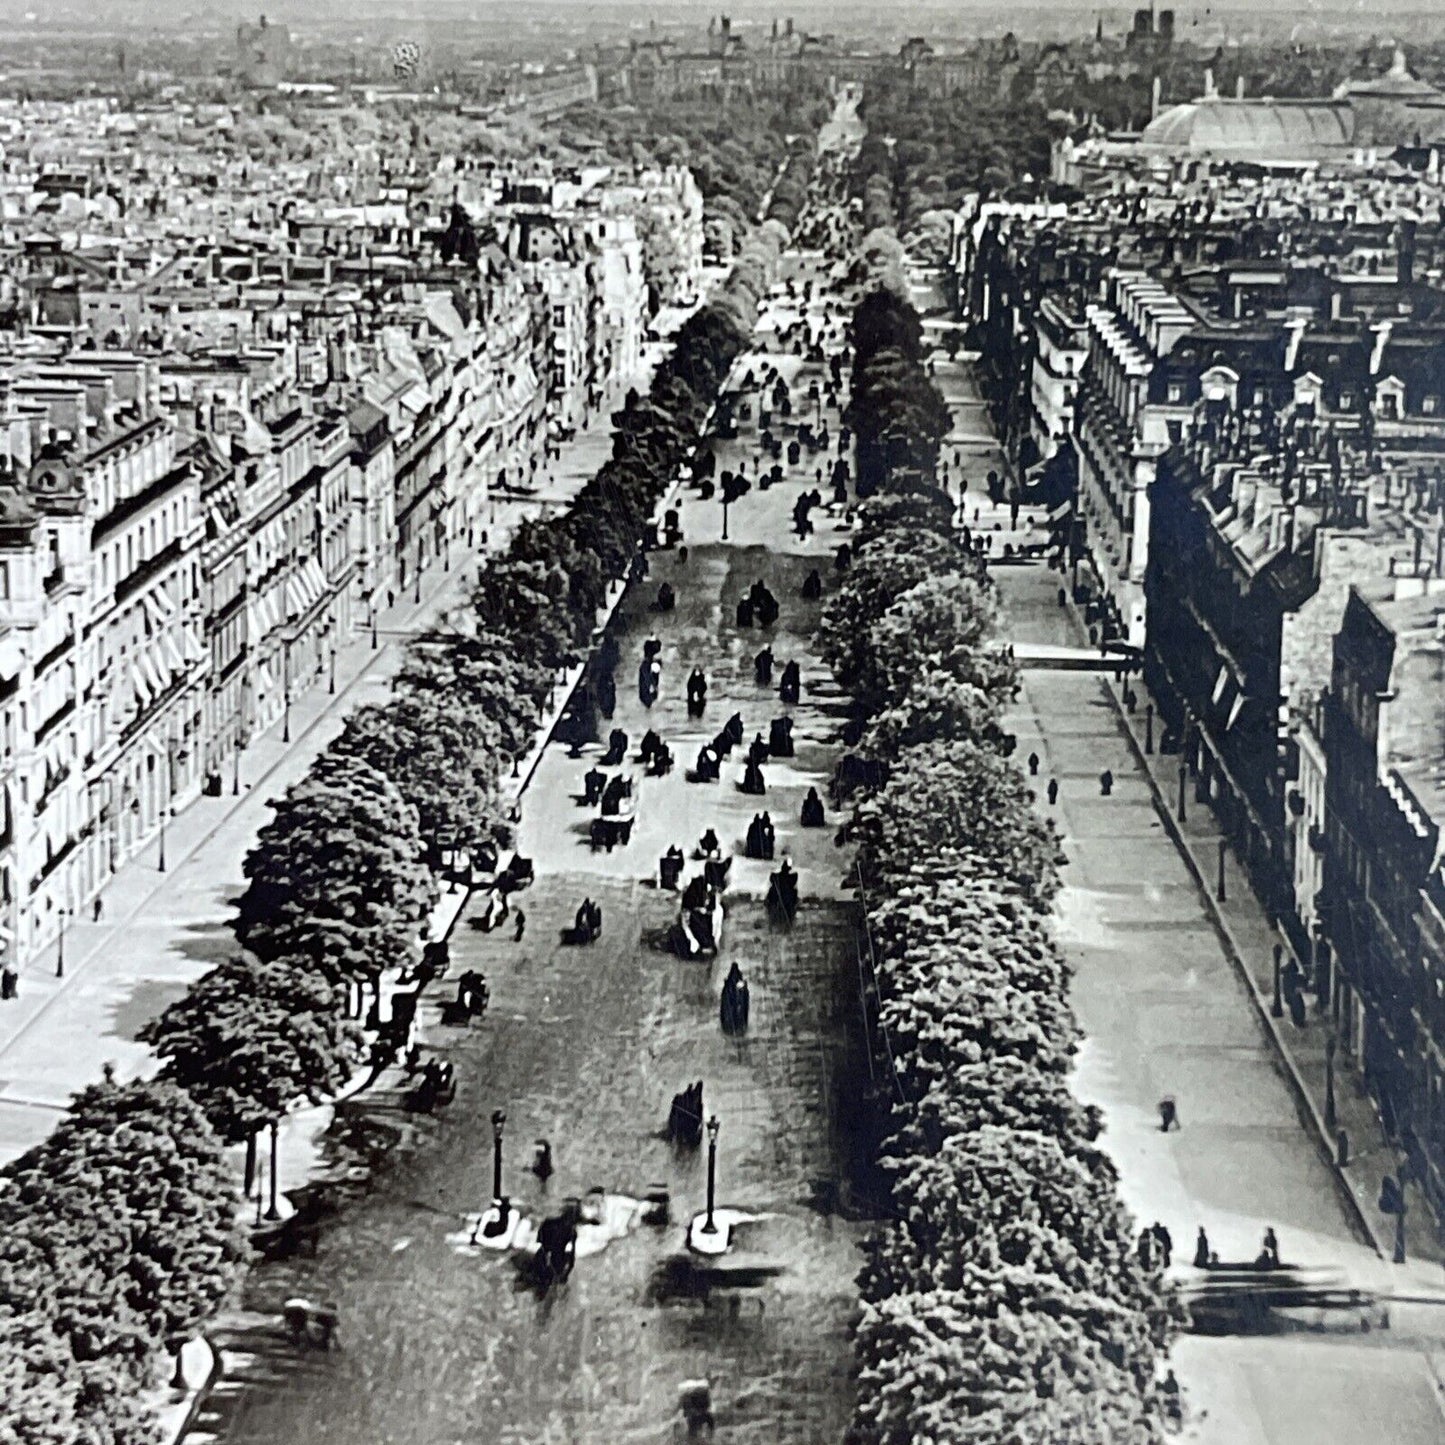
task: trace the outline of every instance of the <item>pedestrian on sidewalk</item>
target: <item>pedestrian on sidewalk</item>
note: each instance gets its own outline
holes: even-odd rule
[[[1153,1269],[1155,1250],[1155,1243],[1152,1233],[1148,1228],[1140,1231],[1136,1247],[1138,1259],[1143,1268],[1147,1271]]]
[[[1053,806],[1056,804],[1059,792],[1059,785],[1056,779],[1051,778],[1047,787],[1047,796],[1049,805]]]
[[[1275,1269],[1280,1267],[1280,1256],[1278,1239],[1273,1228],[1269,1226],[1264,1232],[1260,1262],[1265,1268]]]
[[[11,1000],[18,997],[18,974],[8,961],[0,969],[0,1000]]]
[[[1040,763],[1040,758],[1036,752],[1031,752],[1028,758],[1029,776],[1037,776]]]
[[[1105,797],[1111,796],[1114,779],[1111,770],[1105,768],[1100,775],[1100,779],[1101,795]]]
[[[1163,1267],[1169,1269],[1172,1259],[1172,1237],[1166,1226],[1157,1220],[1151,1227],[1151,1232],[1160,1253]]]
[[[1168,1132],[1181,1128],[1176,1102],[1173,1096],[1165,1096],[1159,1101],[1158,1110],[1161,1120],[1161,1132]]]
[[[524,910],[519,907],[515,912],[514,941],[520,942],[523,938],[526,924],[526,916]]]
[[[1194,1267],[1201,1269],[1207,1269],[1211,1262],[1211,1250],[1207,1234],[1203,1226],[1199,1226],[1197,1234],[1196,1246],[1193,1261]]]

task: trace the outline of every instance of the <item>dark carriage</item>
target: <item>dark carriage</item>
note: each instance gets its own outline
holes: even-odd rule
[[[627,846],[630,842],[635,819],[630,813],[616,816],[600,816],[592,819],[589,828],[589,842],[593,851],[604,849],[610,852],[617,846]]]
[[[534,880],[535,875],[533,861],[519,854],[514,853],[507,866],[497,877],[496,886],[503,894],[520,891],[530,885]]]
[[[768,906],[770,913],[784,921],[791,922],[796,916],[799,900],[797,874],[785,858],[780,869],[770,875]]]
[[[576,1263],[577,1227],[580,1211],[576,1200],[569,1200],[561,1212],[544,1220],[538,1229],[537,1244],[533,1262],[538,1282],[544,1290],[553,1284],[564,1282],[570,1275]]]
[[[667,1133],[671,1141],[696,1149],[701,1142],[704,1126],[703,1082],[699,1080],[672,1097],[668,1120]]]
[[[746,1031],[749,1019],[750,1003],[749,985],[735,962],[723,984],[720,1000],[720,1023],[725,1034],[734,1035]]]
[[[619,774],[608,779],[603,788],[600,798],[600,807],[603,817],[617,817],[627,811],[626,805],[633,796],[633,781],[630,776]]]
[[[620,765],[625,759],[629,742],[628,735],[623,729],[615,728],[610,731],[608,749],[599,761],[603,767]]]

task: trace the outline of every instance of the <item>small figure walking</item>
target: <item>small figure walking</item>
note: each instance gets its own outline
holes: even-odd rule
[[[18,975],[14,968],[7,962],[0,969],[0,1000],[12,1000],[18,996]]]
[[[1193,1261],[1194,1267],[1200,1269],[1206,1269],[1210,1267],[1211,1259],[1211,1250],[1207,1234],[1203,1226],[1199,1226],[1197,1234],[1196,1246]]]
[[[1056,804],[1059,792],[1059,785],[1056,779],[1050,779],[1047,788],[1047,796],[1049,805],[1052,806]]]
[[[1031,752],[1027,760],[1030,776],[1037,776],[1040,763],[1040,758],[1036,752]]]
[[[514,941],[520,942],[523,938],[525,930],[526,920],[526,916],[524,910],[519,907],[515,911]]]
[[[93,902],[93,921],[100,922],[103,915],[103,899],[98,895]]]
[[[1169,1269],[1172,1259],[1172,1237],[1166,1226],[1157,1220],[1151,1227],[1150,1232],[1159,1250],[1163,1267]]]
[[[102,1068],[103,1080],[106,1085],[113,1085],[116,1081],[116,1065],[112,1062],[108,1061],[103,1063]]]
[[[1169,1132],[1181,1127],[1177,1110],[1176,1102],[1173,1096],[1165,1096],[1159,1101],[1158,1110],[1161,1120],[1161,1132]]]
[[[1112,789],[1114,780],[1112,771],[1107,768],[1100,773],[1100,779],[1101,795],[1105,797],[1111,796]]]
[[[1261,1265],[1265,1268],[1273,1269],[1280,1267],[1280,1259],[1278,1239],[1273,1228],[1269,1226],[1264,1233],[1260,1261]]]

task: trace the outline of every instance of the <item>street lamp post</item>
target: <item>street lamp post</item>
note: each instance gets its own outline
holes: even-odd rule
[[[288,678],[284,684],[283,695],[283,730],[282,739],[283,743],[289,743],[291,739],[290,719],[291,699],[291,693]]]
[[[337,650],[333,640],[329,645],[329,676],[328,693],[334,696],[336,692],[336,660]]]
[[[1326,1127],[1332,1129],[1336,1126],[1337,1116],[1334,1073],[1336,1051],[1339,1043],[1335,1034],[1332,1030],[1326,1041],[1325,1064],[1325,1091],[1324,1116]]]
[[[1226,901],[1226,873],[1225,875],[1227,843],[1225,838],[1221,837],[1218,841],[1217,848],[1218,865],[1217,870],[1216,897],[1218,901],[1222,902]]]
[[[493,1111],[491,1118],[494,1141],[493,1172],[493,1199],[499,1201],[502,1197],[503,1136],[506,1119],[505,1110],[498,1109]]]
[[[56,975],[57,980],[65,977],[65,950],[66,922],[69,910],[62,906],[60,913]]]
[[[715,1114],[707,1120],[708,1151],[707,1196],[706,1217],[700,1231],[707,1234],[717,1233],[714,1217],[715,1204],[717,1141],[720,1125]]]
[[[1145,710],[1145,754],[1153,755],[1154,750],[1154,740],[1153,733],[1154,711],[1153,703],[1148,703]]]
[[[730,501],[725,489],[722,500],[723,520],[721,540],[726,541],[729,539],[729,509]]]
[[[1186,820],[1186,793],[1187,765],[1182,755],[1179,764],[1177,818],[1182,825]]]
[[[278,1121],[273,1118],[270,1122],[270,1158],[268,1207],[265,1216],[268,1221],[277,1221],[280,1217],[278,1198],[278,1172],[279,1158]]]
[[[1273,946],[1273,977],[1272,998],[1270,1008],[1271,1016],[1275,1018],[1283,1017],[1282,984],[1282,959],[1283,949],[1281,944],[1277,942]]]

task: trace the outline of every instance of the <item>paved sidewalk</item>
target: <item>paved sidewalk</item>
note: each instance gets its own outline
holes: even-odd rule
[[[1326,1125],[1328,1018],[1311,1002],[1304,1027],[1296,1027],[1283,1007],[1277,1014],[1274,1007],[1274,948],[1281,947],[1283,966],[1296,957],[1285,934],[1273,926],[1207,804],[1197,799],[1194,778],[1185,776],[1183,820],[1179,810],[1181,757],[1158,752],[1157,706],[1140,676],[1131,678],[1128,685],[1137,698],[1132,712],[1123,704],[1124,685],[1108,672],[1101,674],[1136,759],[1150,781],[1158,812],[1205,897],[1210,916],[1288,1073],[1299,1100],[1303,1118],[1325,1158],[1347,1190],[1362,1225],[1382,1259],[1392,1258],[1397,1221],[1377,1208],[1382,1176],[1399,1172],[1400,1158],[1390,1143],[1360,1073],[1338,1053],[1335,1072],[1335,1125]],[[1435,1292],[1445,1285],[1445,1248],[1430,1206],[1416,1186],[1408,1186],[1406,1253],[1412,1267],[1402,1274]],[[1348,1143],[1349,1164],[1342,1168],[1337,1163],[1337,1130],[1344,1130]],[[1081,618],[1071,600],[1067,608],[1081,641],[1086,635]],[[1152,731],[1147,716],[1152,706],[1156,714]]]
[[[64,941],[63,978],[58,944],[31,961],[21,975],[19,997],[0,1006],[0,1163],[8,1162],[47,1134],[75,1090],[99,1078],[103,1061],[113,1062],[121,1079],[148,1074],[155,1061],[134,1035],[202,973],[233,952],[232,901],[243,887],[242,862],[274,798],[305,773],[357,705],[386,697],[410,636],[436,622],[463,600],[475,580],[480,553],[455,549],[449,572],[435,567],[424,578],[420,604],[410,590],[378,618],[378,648],[366,628],[336,654],[336,694],[331,695],[324,680],[291,702],[291,742],[283,742],[279,724],[252,742],[242,761],[239,796],[232,793],[230,776],[221,798],[201,798],[166,823],[166,872],[160,872],[158,837],[121,867],[103,890],[103,918],[97,923],[88,913],[69,924]],[[619,403],[628,383],[618,382],[588,431],[579,431],[530,496],[499,502],[488,528],[488,550],[501,549],[522,519],[568,503],[612,452],[608,412]]]

